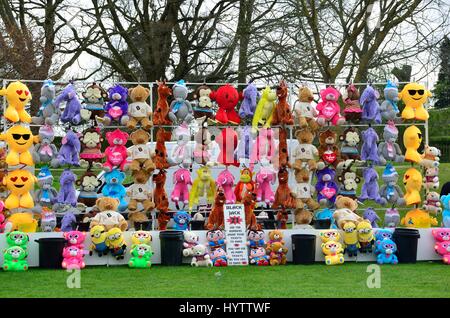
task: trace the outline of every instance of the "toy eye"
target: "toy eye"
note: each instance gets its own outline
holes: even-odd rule
[[[29,179],[26,177],[21,177],[21,179],[24,183],[25,182]]]

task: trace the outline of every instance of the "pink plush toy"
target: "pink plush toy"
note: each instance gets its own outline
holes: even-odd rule
[[[261,167],[259,171],[256,175],[256,189],[257,187],[256,199],[259,203],[263,201],[270,205],[274,202],[275,197],[270,184],[274,184],[276,180],[276,172],[274,168],[270,164],[267,158],[262,158],[261,163]]]
[[[65,269],[81,269],[85,267],[85,265],[83,257],[84,253],[82,249],[77,246],[73,245],[71,246],[65,247],[63,250],[63,258],[62,267]]]
[[[73,230],[75,231],[64,232],[64,237],[67,241],[67,246],[75,246],[81,249],[83,249],[83,244],[85,240],[86,236],[87,235],[83,232],[79,232],[81,231]]]
[[[275,144],[274,131],[269,128],[262,128],[259,130],[259,134],[254,143],[250,159],[250,169],[254,169],[254,164],[260,161],[263,156],[271,160],[275,158],[274,154],[276,150]]]
[[[189,194],[188,185],[192,185],[192,182],[189,170],[184,168],[181,168],[174,172],[173,177],[174,187],[171,196],[171,200],[177,204],[181,201],[185,204],[188,204],[189,200]]]
[[[446,264],[450,264],[450,242],[448,241],[443,241],[441,242],[437,242],[434,247],[436,252],[437,253],[442,256],[442,261]]]
[[[334,125],[340,125],[345,123],[345,119],[340,113],[340,107],[338,101],[340,95],[339,91],[335,88],[330,86],[320,91],[320,94],[322,101],[317,104],[316,109],[319,113],[317,121],[319,125],[323,126],[330,122]]]
[[[2,233],[6,230],[5,229],[7,222],[5,215],[2,213],[4,209],[5,206],[3,201],[0,200],[0,233]]]
[[[432,234],[436,242],[439,242],[450,241],[450,228],[439,228],[437,229],[432,229]]]
[[[105,151],[106,157],[106,161],[104,166],[110,170],[114,168],[119,168],[120,170],[124,170],[124,167],[127,162],[127,150],[126,145],[129,135],[129,134],[118,129],[114,130],[114,131],[106,133],[106,138],[109,144]]]
[[[217,180],[216,181],[217,186],[221,186],[223,188],[225,196],[226,204],[233,204],[236,202],[236,198],[235,194],[233,190],[234,182],[235,181],[234,177],[228,169],[226,169],[221,172],[218,176]]]

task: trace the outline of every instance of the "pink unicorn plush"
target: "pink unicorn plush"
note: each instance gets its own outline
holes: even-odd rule
[[[254,164],[260,161],[262,157],[266,157],[269,161],[273,159],[276,151],[274,131],[269,128],[262,128],[259,130],[259,134],[254,143],[250,159],[250,169],[254,169]]]
[[[319,113],[317,123],[322,126],[326,125],[326,123],[331,122],[333,126],[340,125],[345,123],[345,119],[340,113],[340,107],[338,101],[340,94],[338,90],[331,86],[320,91],[320,95],[322,100],[317,104],[316,109]]]
[[[256,187],[257,191],[256,196],[256,201],[261,202],[263,201],[270,205],[274,202],[275,196],[270,184],[274,184],[276,180],[276,172],[272,165],[269,162],[267,158],[262,158],[261,163],[261,167],[259,171],[256,175]]]
[[[83,232],[77,231],[76,230],[72,231],[64,232],[64,237],[67,241],[67,246],[77,246],[78,248],[83,249],[83,244],[85,240],[86,236],[87,235]]]
[[[63,250],[63,258],[62,267],[65,269],[81,269],[85,267],[85,265],[83,257],[84,253],[82,249],[77,246],[73,245],[71,246],[65,247]]]
[[[233,204],[236,202],[236,198],[235,194],[233,190],[234,182],[235,181],[234,177],[229,170],[226,169],[221,172],[218,176],[217,180],[216,181],[217,186],[221,186],[223,188],[226,202],[224,203],[229,204]]]
[[[181,168],[174,172],[173,177],[174,187],[171,196],[171,200],[177,204],[181,201],[185,204],[188,204],[189,200],[189,194],[188,185],[192,185],[192,182],[189,170],[184,168]]]

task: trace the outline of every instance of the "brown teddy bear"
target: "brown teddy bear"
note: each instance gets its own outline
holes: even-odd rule
[[[286,255],[288,251],[288,249],[283,245],[285,244],[279,241],[275,241],[269,244],[268,245],[266,251],[269,255],[269,262],[271,266],[282,265],[286,264],[287,258],[286,260]]]
[[[335,169],[341,161],[340,153],[339,149],[337,145],[338,138],[337,134],[329,129],[328,129],[320,133],[319,138],[319,146],[318,150],[319,154],[319,161],[317,164],[317,169],[321,170],[328,166],[332,165]]]
[[[130,136],[133,145],[128,152],[132,160],[128,167],[133,171],[139,170],[143,169],[150,173],[155,170],[155,165],[152,159],[156,156],[150,148],[148,144],[150,137],[149,133],[142,129],[140,129],[133,132]]]
[[[297,228],[304,229],[310,229],[314,228],[309,224],[312,222],[313,218],[313,213],[310,211],[303,209],[296,209],[294,213],[295,221],[295,227],[293,228],[299,229]]]
[[[313,132],[309,129],[301,129],[296,131],[295,135],[299,143],[299,145],[293,150],[292,157],[294,161],[292,167],[297,171],[303,169],[307,167],[307,170],[315,170],[317,166],[315,157],[319,154],[318,150],[312,143],[315,137]]]
[[[310,184],[309,179],[310,179],[309,175],[309,171],[305,169],[295,171],[296,185],[293,192],[292,191],[292,195],[296,200],[296,209],[303,209],[305,203],[309,210],[317,210],[320,206],[320,204],[312,198],[315,191],[315,187]]]
[[[152,200],[152,192],[148,183],[150,177],[150,173],[143,169],[139,170],[133,170],[132,175],[134,181],[132,185],[127,188],[127,194],[130,199],[128,207],[130,213],[136,212],[138,203],[141,203],[143,206],[143,210],[144,214],[150,212],[155,206]]]
[[[336,198],[335,205],[336,209],[333,215],[334,220],[335,218],[336,223],[340,229],[343,229],[344,224],[348,221],[352,221],[356,225],[364,219],[355,212],[358,207],[358,203],[356,199],[353,199],[349,197],[338,195]]]
[[[97,213],[91,221],[90,228],[94,227],[96,225],[100,225],[104,226],[106,231],[110,230],[112,228],[116,227],[122,230],[122,231],[126,231],[128,227],[128,224],[124,217],[117,211],[120,203],[119,199],[107,197],[103,197],[96,200],[96,205],[100,212]]]
[[[273,230],[269,232],[269,241],[267,245],[267,248],[270,247],[268,246],[274,242],[280,242],[284,245],[285,243],[283,239],[283,232],[279,230]]]
[[[151,119],[152,115],[152,110],[150,105],[146,101],[150,95],[150,90],[140,85],[133,88],[129,88],[128,94],[132,102],[128,106],[128,113],[129,119],[126,124],[127,128],[134,130],[139,122],[142,128],[148,130],[154,125]]]
[[[295,103],[293,111],[295,117],[299,123],[300,127],[304,128],[308,127],[314,132],[318,130],[319,126],[315,119],[318,115],[318,113],[314,106],[310,103],[315,99],[312,92],[308,87],[304,86],[299,88],[298,99]]]

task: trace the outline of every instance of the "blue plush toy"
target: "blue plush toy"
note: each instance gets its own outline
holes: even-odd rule
[[[380,264],[397,264],[398,262],[397,256],[395,254],[396,250],[397,252],[397,247],[395,242],[394,242],[390,239],[384,239],[376,242],[376,249],[380,251],[380,252],[377,257],[377,263]]]
[[[103,196],[108,197],[117,198],[120,202],[119,208],[118,206],[119,211],[123,211],[127,209],[128,204],[125,200],[126,194],[126,190],[122,183],[125,178],[125,174],[117,169],[113,169],[112,171],[105,173],[105,184],[102,190]]]
[[[393,231],[389,229],[377,229],[375,235],[376,244],[375,245],[375,253],[378,254],[382,252],[381,248],[380,250],[381,245],[377,244],[378,242],[383,240],[386,239],[390,240],[392,239]]]
[[[331,220],[331,224],[330,228],[333,229],[337,229],[337,227],[335,223],[335,219],[333,217],[334,210],[332,210],[328,208],[325,208],[320,211],[315,213],[315,219],[318,220]]]
[[[448,228],[450,227],[450,194],[445,195],[441,196],[442,208],[443,208],[442,217],[442,226]]]
[[[173,218],[175,223],[175,229],[183,231],[188,230],[188,227],[191,220],[191,216],[185,211],[179,211],[177,212],[176,212]]]

